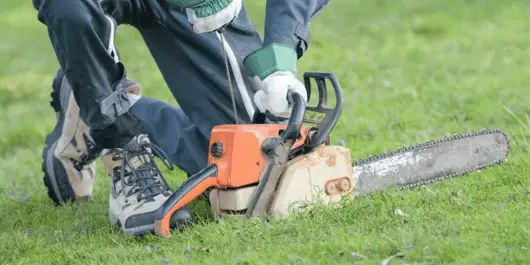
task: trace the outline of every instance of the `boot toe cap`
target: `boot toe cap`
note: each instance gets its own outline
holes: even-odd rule
[[[124,229],[128,230],[133,229],[137,229],[141,227],[153,227],[156,218],[157,210],[153,211],[132,215],[128,217],[124,224]],[[177,211],[171,216],[170,221],[170,229],[176,229],[183,230],[186,226],[195,223],[195,220],[192,215],[190,210],[186,207],[184,207]]]

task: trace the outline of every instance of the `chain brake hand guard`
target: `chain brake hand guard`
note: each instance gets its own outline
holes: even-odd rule
[[[306,72],[304,75],[304,81],[307,92],[309,102],[311,98],[311,89],[312,91],[311,79],[314,79],[317,85],[319,98],[316,106],[306,106],[306,114],[303,122],[317,125],[318,130],[314,135],[310,137],[310,140],[305,147],[311,149],[326,142],[332,130],[335,126],[341,114],[343,105],[343,97],[341,88],[336,77],[332,73],[316,72]],[[336,102],[334,108],[328,107],[328,89],[326,81],[330,81],[334,91]]]

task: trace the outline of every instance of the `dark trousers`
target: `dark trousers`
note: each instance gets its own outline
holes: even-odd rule
[[[104,148],[119,148],[139,133],[148,133],[153,141],[166,151],[174,163],[191,175],[206,165],[209,136],[212,128],[217,125],[235,123],[230,94],[220,42],[216,33],[195,34],[184,12],[162,0],[33,0],[34,7],[38,10],[38,19],[47,26],[50,39],[60,65],[72,87],[74,96],[80,108],[81,118],[88,124],[96,144]],[[121,63],[118,50],[113,45],[116,27],[123,24],[131,25],[139,30],[167,84],[179,104],[179,108],[152,98],[142,98],[133,107],[128,101],[122,86],[127,74],[125,66]],[[225,30],[224,35],[239,63],[239,68],[244,71],[242,61],[249,53],[261,47],[262,42],[244,7],[240,14]],[[251,120],[245,109],[235,76],[231,77],[240,122],[247,123]],[[251,99],[256,89],[244,72],[241,76]]]

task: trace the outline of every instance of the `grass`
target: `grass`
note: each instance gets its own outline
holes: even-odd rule
[[[169,239],[153,237],[138,239],[127,236],[110,226],[107,217],[109,183],[98,160],[99,178],[93,198],[85,203],[54,207],[48,198],[42,180],[40,152],[44,144],[44,137],[54,126],[55,116],[48,104],[52,80],[58,65],[47,36],[46,28],[38,22],[30,1],[1,1],[1,6],[0,77],[0,221],[0,264],[379,264],[388,257],[401,252],[403,257],[392,259],[391,264],[530,264],[530,196],[523,197],[523,193],[530,188],[530,51],[529,3],[523,0],[427,1],[416,0],[384,1],[334,0],[313,22],[310,49],[299,64],[299,74],[309,70],[333,72],[339,79],[345,93],[345,107],[332,139],[333,143],[346,142],[354,159],[415,143],[439,138],[450,134],[496,127],[503,129],[511,139],[512,150],[508,163],[449,181],[414,190],[391,192],[346,203],[339,209],[318,209],[311,215],[300,215],[272,224],[235,221],[213,222],[204,203],[199,200],[192,205],[202,223]],[[131,27],[121,27],[118,32],[118,46],[132,78],[141,82],[147,95],[176,104],[138,33]],[[253,20],[260,31],[263,27],[265,1],[246,1]],[[168,172],[167,177],[175,187],[185,178],[180,172]],[[365,258],[353,258],[352,252],[360,254]],[[393,214],[399,208],[407,215]]]

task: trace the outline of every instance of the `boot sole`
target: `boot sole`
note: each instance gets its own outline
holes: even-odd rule
[[[109,210],[108,214],[109,214],[110,223],[115,226],[120,228],[122,231],[133,236],[140,236],[144,235],[148,233],[154,233],[154,224],[147,225],[131,228],[123,228],[121,224],[118,217],[116,216]]]
[[[44,173],[43,182],[48,191],[48,197],[57,205],[69,201],[74,201],[76,197],[67,176],[66,171],[59,160],[55,158],[54,154],[57,141],[62,133],[62,129],[65,119],[62,107],[61,107],[58,99],[52,96],[52,100],[55,104],[59,103],[59,106],[56,106],[52,103],[52,106],[56,112],[59,112],[59,118],[52,132],[46,136],[45,141],[46,145],[42,153],[42,172]],[[60,85],[57,87],[55,83],[52,87],[53,91],[52,95],[54,94],[60,98]],[[62,75],[58,75],[61,77],[57,80],[62,80]]]
[[[75,194],[69,182],[68,177],[64,168],[59,160],[55,158],[54,154],[56,145],[56,141],[51,147],[49,141],[47,141],[47,145],[44,149],[42,154],[43,158],[42,169],[44,176],[43,181],[48,190],[48,196],[55,204],[59,204],[70,201],[74,201],[76,198]],[[56,126],[56,133],[57,128],[61,128],[62,122]],[[53,133],[48,136],[53,136]]]

